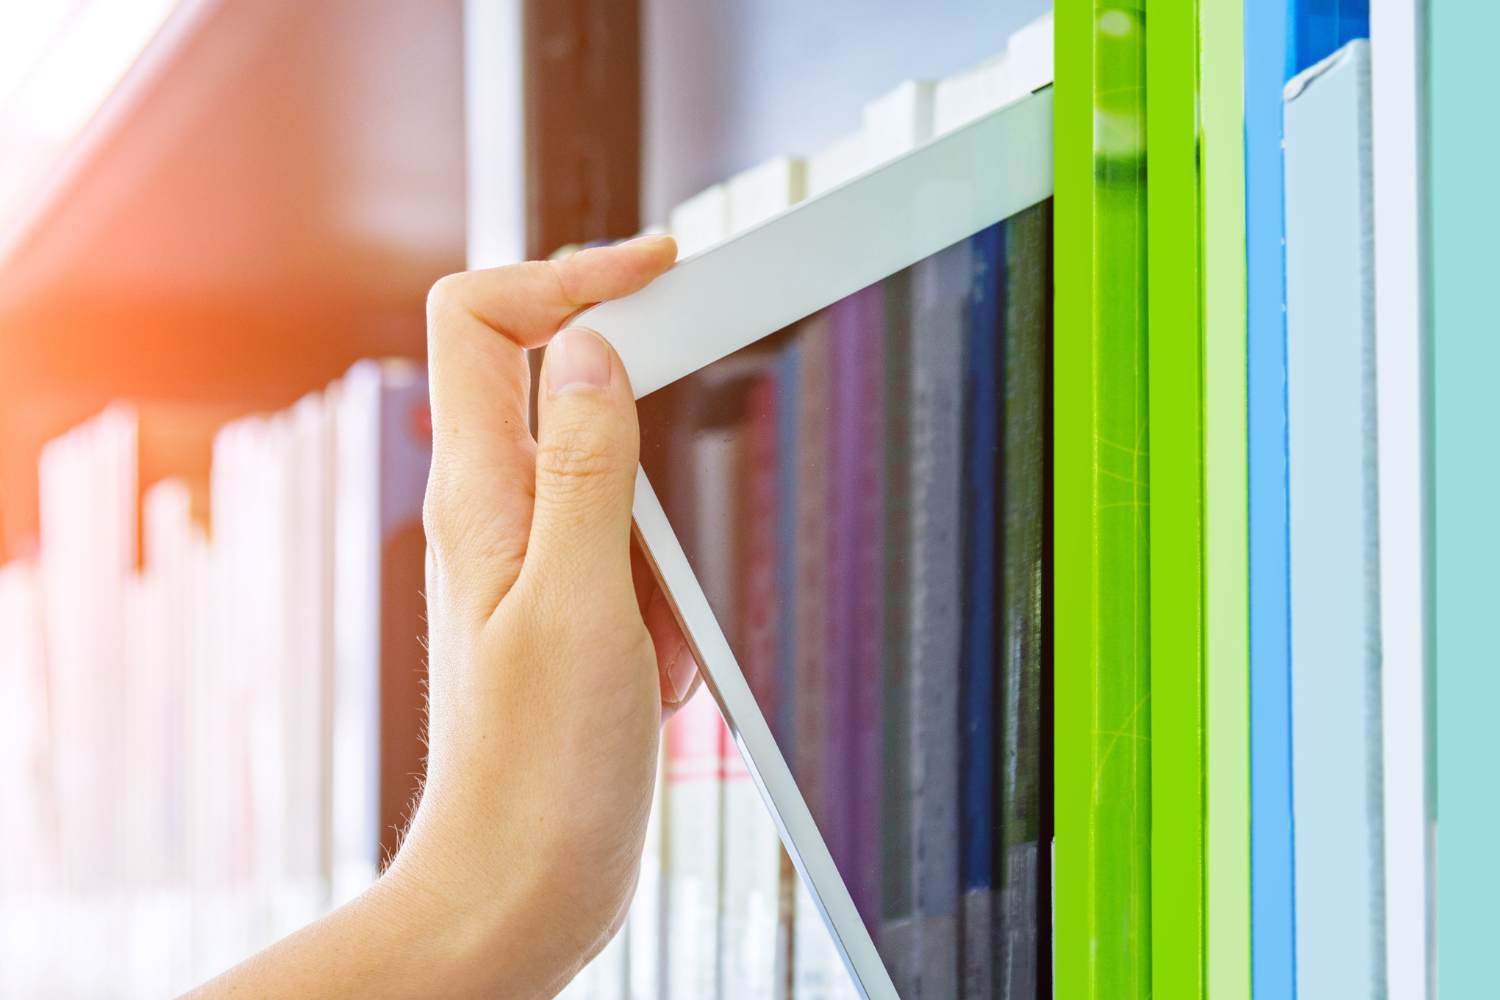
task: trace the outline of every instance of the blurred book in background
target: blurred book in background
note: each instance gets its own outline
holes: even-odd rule
[[[369,883],[393,848],[419,779],[423,543],[419,516],[431,448],[425,377],[418,366],[361,361],[342,380],[280,412],[232,420],[213,437],[207,526],[194,515],[193,489],[183,480],[164,478],[141,489],[143,443],[154,435],[135,407],[116,404],[46,446],[40,462],[41,557],[0,568],[0,729],[5,735],[6,848],[0,870],[0,994],[158,996],[186,989],[328,910]]]

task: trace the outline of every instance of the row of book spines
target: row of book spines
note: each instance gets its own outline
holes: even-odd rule
[[[979,65],[939,81],[906,81],[864,107],[862,127],[830,143],[824,150],[804,159],[791,156],[778,157],[738,174],[687,199],[671,211],[667,229],[676,237],[682,257],[699,252],[780,212],[794,202],[836,187],[866,170],[901,155],[937,135],[953,130],[1052,82],[1052,15],[1050,11],[1011,35],[1005,51]]]
[[[6,703],[24,720],[30,771],[21,795],[31,828],[11,831],[31,846],[26,884],[58,887],[79,898],[179,890],[196,899],[216,894],[239,898],[243,913],[216,923],[260,929],[272,937],[311,918],[333,898],[345,898],[373,878],[381,858],[372,789],[377,785],[382,611],[379,591],[388,536],[419,516],[428,447],[420,425],[426,387],[419,370],[362,362],[340,383],[281,414],[233,421],[215,437],[210,534],[193,521],[189,487],[172,479],[150,485],[141,503],[144,561],[135,569],[139,423],[131,407],[116,406],[45,448],[42,460],[43,545],[38,566],[8,566],[0,614],[17,625],[1,653],[7,683],[20,680],[29,696]],[[211,953],[229,961],[241,957],[232,944]],[[277,903],[282,896],[313,901],[307,906]],[[413,614],[404,627],[417,634],[421,617]]]
[[[773,822],[711,697],[703,690],[669,722],[664,735],[663,766],[648,828],[639,890],[622,933],[624,944],[611,943],[577,978],[566,995],[582,997],[710,997],[731,998],[852,997],[854,993],[834,945],[810,896],[779,842]]]

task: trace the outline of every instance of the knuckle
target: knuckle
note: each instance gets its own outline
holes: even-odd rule
[[[537,474],[566,489],[571,484],[579,488],[587,488],[598,481],[610,478],[620,466],[620,458],[608,437],[588,428],[562,428],[539,444],[537,455]]]
[[[462,549],[471,531],[464,510],[465,506],[449,476],[444,473],[442,463],[434,462],[423,498],[422,523],[428,546],[440,556],[450,555]]]
[[[462,307],[462,298],[461,289],[464,282],[464,272],[455,272],[438,279],[429,289],[426,301],[426,312],[429,319],[439,318],[450,313],[454,310]]]

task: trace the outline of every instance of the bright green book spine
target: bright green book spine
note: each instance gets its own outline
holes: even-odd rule
[[[1055,820],[1054,941],[1056,997],[1118,1000],[1152,995],[1149,592],[1146,354],[1146,215],[1143,0],[1059,0],[1056,6],[1054,450],[1053,511],[1054,816]]]
[[[1250,872],[1248,448],[1247,436],[1245,167],[1244,128],[1244,0],[1200,0],[1199,35],[1202,57],[1202,180],[1204,295],[1204,487],[1205,543],[1206,905],[1207,995],[1218,1000],[1250,1000]]]
[[[1204,475],[1203,213],[1200,200],[1198,0],[1156,0],[1146,5],[1146,137],[1150,163],[1147,187],[1148,324],[1150,491],[1150,651],[1152,982],[1155,997],[1187,998],[1204,996],[1204,607]]]

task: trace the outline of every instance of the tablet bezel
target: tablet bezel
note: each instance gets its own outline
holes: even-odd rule
[[[680,262],[641,292],[588,309],[574,321],[603,335],[618,352],[639,399],[1052,196],[1052,93],[1050,85]],[[780,837],[824,920],[856,986],[867,998],[897,998],[896,990],[656,494],[643,470],[638,470],[633,510],[636,535],[666,594],[751,775],[774,818]]]

